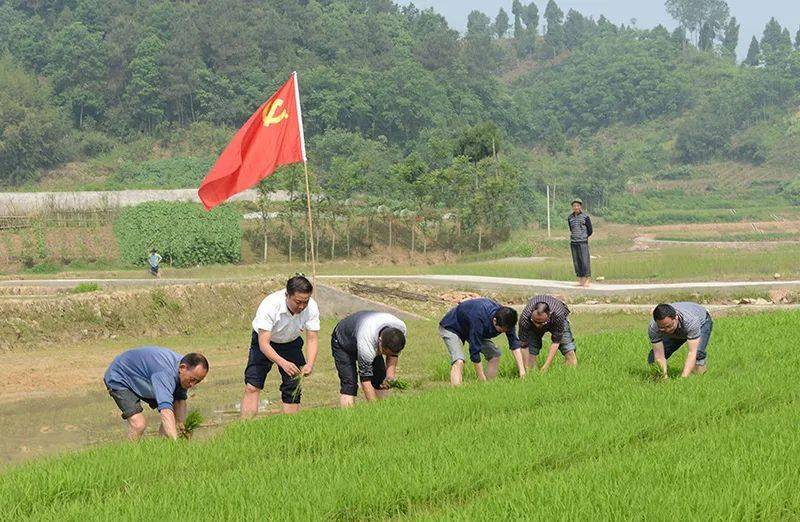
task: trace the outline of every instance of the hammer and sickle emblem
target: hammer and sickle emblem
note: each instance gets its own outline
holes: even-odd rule
[[[269,107],[265,107],[263,113],[263,123],[264,127],[268,127],[273,124],[277,124],[288,118],[288,114],[286,110],[282,110],[279,115],[277,113],[284,103],[282,99],[276,99]]]

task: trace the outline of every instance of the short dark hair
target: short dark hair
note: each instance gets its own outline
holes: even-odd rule
[[[677,312],[675,308],[671,305],[662,303],[657,305],[653,311],[653,316],[654,320],[658,321],[668,317],[670,318],[674,318],[677,316]]]
[[[402,330],[394,327],[387,327],[382,330],[379,335],[382,347],[391,351],[392,353],[397,354],[402,351],[406,343],[406,337]]]
[[[544,313],[548,315],[549,317],[550,312],[550,308],[548,304],[548,303],[540,301],[534,304],[533,312],[540,313]]]
[[[286,293],[289,295],[293,295],[297,293],[310,294],[313,292],[313,285],[304,275],[295,275],[288,280],[286,286]]]
[[[151,248],[151,253],[156,253],[157,251],[154,247],[152,250]]]
[[[190,369],[200,365],[207,371],[209,370],[209,364],[207,359],[203,354],[193,352],[186,355],[181,359],[180,364],[184,364]]]
[[[495,313],[494,317],[496,320],[497,326],[504,329],[510,329],[515,327],[517,322],[518,316],[517,312],[515,309],[508,307],[502,307]]]

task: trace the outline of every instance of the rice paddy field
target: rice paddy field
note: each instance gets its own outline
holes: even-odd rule
[[[670,361],[671,380],[655,383],[643,359],[649,348],[642,319],[621,321],[618,328],[602,329],[603,317],[574,321],[580,365],[576,370],[557,365],[547,374],[531,374],[523,381],[514,378],[511,358],[506,350],[500,378],[484,385],[470,376],[460,389],[446,387],[447,362],[433,321],[416,321],[400,367],[401,376],[411,377],[412,387],[379,404],[360,404],[349,410],[311,408],[294,417],[273,416],[244,423],[235,422],[206,439],[174,443],[152,438],[139,444],[117,443],[8,468],[0,477],[0,512],[3,520],[147,520],[208,519],[363,520],[368,519],[467,520],[529,519],[540,520],[795,520],[800,518],[800,390],[795,385],[800,363],[795,341],[799,312],[779,312],[760,315],[721,317],[715,321],[707,375],[680,380],[683,351]],[[201,403],[214,381],[202,384],[192,401]],[[328,353],[319,363],[321,368],[331,360]]]

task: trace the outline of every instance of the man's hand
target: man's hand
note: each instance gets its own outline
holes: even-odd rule
[[[277,363],[281,369],[290,376],[293,377],[297,376],[300,372],[300,370],[295,364],[290,361],[284,359]]]
[[[301,370],[301,374],[305,377],[306,377],[312,374],[313,370],[313,364],[307,364],[303,366]]]
[[[383,390],[387,390],[390,389],[391,385],[390,383],[390,379],[387,378],[383,380],[379,387],[379,389]]]

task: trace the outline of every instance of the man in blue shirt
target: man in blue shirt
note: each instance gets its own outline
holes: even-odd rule
[[[511,308],[502,306],[489,298],[476,298],[463,301],[448,312],[440,322],[439,332],[448,350],[451,360],[451,385],[456,386],[461,384],[465,359],[463,348],[465,342],[469,343],[470,359],[474,364],[479,380],[485,381],[494,378],[497,374],[501,352],[491,339],[505,332],[516,362],[520,378],[524,378],[526,372],[520,347],[520,343],[515,331],[517,320],[517,311]],[[487,368],[485,374],[481,358],[482,352],[487,361]]]
[[[128,436],[130,440],[138,440],[146,429],[146,421],[140,401],[144,401],[153,409],[158,409],[161,420],[160,434],[176,440],[187,414],[187,391],[203,380],[207,374],[209,367],[207,359],[200,353],[192,353],[182,356],[169,349],[153,346],[143,346],[123,353],[116,357],[107,370],[104,376],[104,382],[110,394],[122,412],[122,418],[128,421]]]

